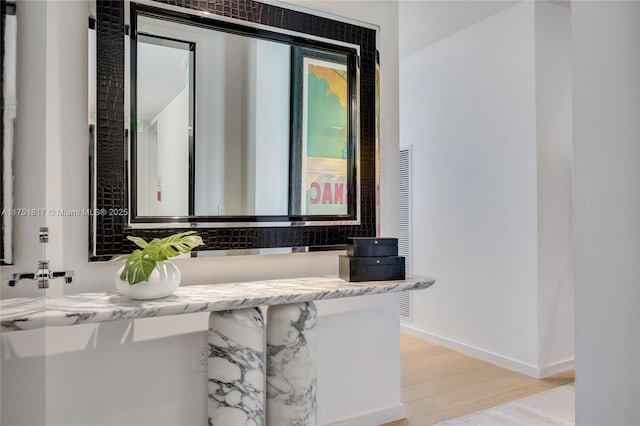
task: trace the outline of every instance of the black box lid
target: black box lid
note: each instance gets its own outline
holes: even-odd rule
[[[347,255],[354,257],[371,257],[394,256],[398,255],[398,238],[370,238],[354,237],[349,239],[349,243],[347,246]]]
[[[348,237],[348,240],[356,247],[360,246],[381,245],[393,245],[398,246],[398,238],[390,238],[386,237],[382,238],[374,237]]]

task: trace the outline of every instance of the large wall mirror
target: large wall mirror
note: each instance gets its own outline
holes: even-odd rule
[[[0,32],[1,60],[0,67],[2,74],[0,78],[2,98],[2,117],[0,133],[0,199],[2,203],[2,215],[0,219],[0,264],[6,265],[13,263],[13,248],[12,244],[13,236],[13,180],[14,176],[13,161],[13,150],[17,107],[16,85],[17,47],[17,28],[16,5],[13,1],[1,0],[0,7],[1,27]]]
[[[247,0],[210,2],[161,0],[155,1],[98,1],[89,36],[91,82],[96,81],[90,95],[90,126],[92,186],[91,260],[104,260],[132,248],[125,236],[134,235],[150,238],[189,228],[197,229],[205,240],[204,250],[248,250],[268,248],[339,248],[345,245],[349,236],[375,236],[376,28],[286,6]]]

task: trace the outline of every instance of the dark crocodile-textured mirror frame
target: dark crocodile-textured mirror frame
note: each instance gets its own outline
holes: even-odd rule
[[[312,224],[279,226],[260,225],[252,226],[246,218],[237,217],[238,227],[217,227],[215,223],[190,224],[203,238],[205,245],[201,250],[240,250],[270,248],[290,248],[330,249],[343,248],[350,236],[375,236],[376,228],[375,148],[376,134],[376,29],[272,4],[266,4],[251,0],[157,0],[146,4],[168,5],[211,14],[209,19],[224,18],[259,25],[276,32],[304,34],[323,39],[359,46],[360,56],[359,107],[358,121],[359,127],[359,224]],[[128,216],[121,213],[129,211],[128,153],[125,126],[125,0],[100,0],[96,6],[97,66],[97,113],[95,145],[91,151],[92,160],[91,207],[97,214],[91,215],[90,234],[90,260],[109,260],[112,256],[129,252],[136,247],[125,238],[130,235],[146,238],[163,237],[171,233],[184,231],[186,227],[149,226],[142,228],[131,228]]]

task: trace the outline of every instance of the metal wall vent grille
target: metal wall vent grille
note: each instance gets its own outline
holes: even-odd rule
[[[398,250],[400,256],[406,257],[406,274],[412,273],[412,249],[411,226],[412,219],[411,202],[411,147],[401,149],[399,158],[400,180],[399,190],[400,200],[400,215]],[[400,297],[400,313],[403,319],[412,319],[413,315],[412,292],[401,292]]]

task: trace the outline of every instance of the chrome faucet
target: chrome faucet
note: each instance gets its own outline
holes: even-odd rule
[[[38,282],[38,288],[45,289],[49,287],[49,280],[59,278],[64,278],[66,284],[71,284],[74,275],[74,271],[51,271],[49,268],[49,260],[38,261],[38,270],[34,273],[16,273],[12,274],[12,278],[7,281],[7,283],[10,287],[14,287],[19,281],[27,279],[30,280],[34,280]],[[39,233],[39,241],[44,244],[48,243],[49,236],[47,227],[41,227]]]
[[[74,271],[49,271],[49,261],[39,261],[38,266],[38,270],[34,273],[14,273],[11,278],[7,282],[10,287],[14,287],[20,281],[25,279],[38,281],[38,288],[45,289],[49,287],[49,280],[59,278],[64,278],[66,284],[71,283],[74,275]]]

